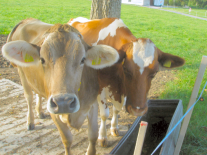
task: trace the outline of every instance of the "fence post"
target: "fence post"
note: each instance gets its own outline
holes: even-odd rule
[[[201,62],[198,73],[194,86],[187,109],[189,109],[193,104],[196,100],[197,95],[198,95],[199,90],[203,77],[207,64],[207,56],[203,56]],[[183,142],[187,129],[190,119],[192,114],[193,108],[191,110],[186,116],[183,121],[177,143],[175,148],[174,155],[179,155]]]
[[[143,145],[146,132],[148,124],[147,122],[143,121],[141,121],[139,130],[136,143],[134,153],[133,155],[141,155]]]

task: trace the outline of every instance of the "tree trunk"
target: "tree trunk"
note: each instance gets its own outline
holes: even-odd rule
[[[121,1],[123,0],[92,0],[91,11],[90,19],[97,19],[108,18],[113,17],[120,18],[121,6]]]

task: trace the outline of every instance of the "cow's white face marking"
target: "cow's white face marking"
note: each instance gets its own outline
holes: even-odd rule
[[[85,23],[90,21],[92,21],[88,19],[83,17],[78,17],[74,19],[73,19],[71,23],[68,24],[71,25],[75,22]]]
[[[154,55],[155,45],[151,42],[149,40],[149,39],[144,43],[140,40],[136,41],[138,42],[133,42],[133,60],[140,68],[140,73],[142,74],[144,70],[144,68],[148,66],[152,63],[154,59]]]
[[[123,22],[121,19],[115,19],[111,24],[101,30],[100,30],[98,39],[94,44],[93,42],[92,46],[98,45],[96,44],[101,40],[103,40],[110,34],[111,37],[114,37],[116,34],[116,30],[119,28],[124,27],[128,28],[127,27]]]
[[[140,109],[140,107],[136,107],[136,109]]]

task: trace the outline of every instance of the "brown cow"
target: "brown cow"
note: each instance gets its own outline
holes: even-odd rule
[[[98,72],[99,84],[100,85],[98,98],[97,98],[99,105],[100,109],[100,113],[102,121],[99,132],[99,140],[102,146],[107,146],[107,139],[105,122],[109,115],[109,110],[107,106],[107,102],[113,103],[113,115],[111,125],[111,134],[118,137],[118,119],[117,115],[121,108],[125,103],[126,99],[126,109],[130,114],[138,116],[144,115],[147,111],[148,108],[147,103],[147,94],[149,90],[151,85],[151,81],[158,71],[160,66],[167,68],[172,68],[182,66],[186,62],[182,58],[163,52],[155,46],[155,44],[149,39],[139,38],[137,39],[126,26],[121,19],[112,18],[108,18],[93,20],[91,21],[85,18],[79,17],[71,20],[67,23],[78,29],[83,36],[84,40],[90,45],[94,46],[98,44],[103,44],[111,46],[119,51],[120,59],[118,63],[108,68],[103,69]]]
[[[68,125],[74,128],[79,129],[87,116],[89,124],[88,126],[89,130],[88,134],[89,138],[89,145],[87,154],[95,154],[95,146],[98,135],[97,114],[98,112],[96,99],[97,97],[99,88],[96,69],[100,69],[111,66],[119,60],[119,55],[117,51],[111,47],[104,45],[90,46],[86,44],[81,35],[76,29],[66,24],[63,25],[59,24],[53,25],[44,23],[35,19],[24,20],[14,27],[8,38],[7,43],[3,46],[2,51],[3,55],[10,61],[17,66],[18,70],[24,90],[25,97],[28,105],[28,116],[27,125],[29,130],[34,129],[34,115],[32,111],[32,106],[33,96],[32,89],[39,96],[37,110],[38,115],[43,116],[41,109],[41,97],[47,98],[47,108],[50,113],[53,120],[60,133],[65,149],[65,154],[71,154],[70,148],[72,141],[72,135],[69,129]]]

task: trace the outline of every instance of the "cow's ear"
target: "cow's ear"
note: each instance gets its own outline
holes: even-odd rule
[[[11,62],[19,66],[25,66],[23,67],[35,65],[39,62],[40,54],[40,48],[38,46],[34,45],[22,40],[17,40],[19,41],[14,41],[6,43],[2,48],[2,52],[3,56]]]
[[[102,69],[106,67],[109,67],[116,63],[119,59],[119,55],[118,51],[113,48],[109,46],[103,45],[95,45],[97,46],[92,46],[86,53],[86,57],[85,64],[90,67],[96,69]]]
[[[160,65],[165,68],[172,68],[179,67],[184,65],[185,61],[184,59],[178,56],[173,55],[168,53],[165,53],[158,49],[158,60]]]

